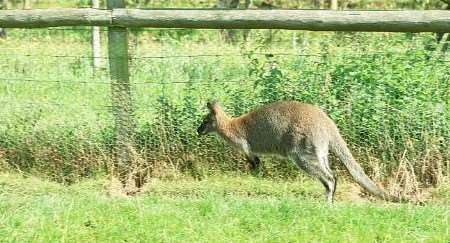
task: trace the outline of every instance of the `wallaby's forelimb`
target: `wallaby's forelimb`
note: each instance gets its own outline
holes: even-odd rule
[[[247,161],[248,161],[250,165],[250,169],[253,171],[256,171],[260,169],[261,162],[258,156],[252,155],[247,155]]]

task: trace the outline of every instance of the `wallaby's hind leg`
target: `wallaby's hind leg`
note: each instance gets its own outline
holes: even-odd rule
[[[334,180],[334,186],[332,189],[332,197],[334,197],[336,191],[337,183],[337,178],[336,174],[332,171],[330,166],[327,153],[323,154],[325,155],[319,156],[319,158],[320,164],[323,169],[324,167],[327,172],[327,174],[332,176]]]
[[[326,161],[323,161],[323,157],[321,160],[318,156],[310,154],[297,154],[292,156],[298,167],[302,169],[311,176],[318,178],[325,188],[325,198],[328,203],[332,203],[333,201],[334,192],[336,187],[336,182],[335,178],[331,172],[327,168],[323,166]]]

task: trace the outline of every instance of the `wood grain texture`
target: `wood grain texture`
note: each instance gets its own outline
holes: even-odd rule
[[[112,24],[112,10],[82,9],[37,9],[35,10],[0,10],[0,27],[9,28],[41,28],[48,27],[71,26],[107,26]]]
[[[112,109],[115,126],[115,148],[116,170],[122,183],[126,186],[128,177],[134,168],[135,160],[133,157],[135,121],[133,115],[133,107],[131,87],[129,76],[128,32],[126,28],[115,26],[109,26],[108,31],[108,52],[111,82],[111,95]],[[125,0],[108,0],[107,5],[108,9],[121,8],[125,6]]]
[[[321,10],[214,10],[207,9],[195,10],[166,9],[162,10],[118,9],[108,10],[82,9],[52,9],[50,10],[6,10],[0,11],[0,27],[34,28],[39,27],[70,26],[82,25],[87,26],[95,25],[102,26],[169,28],[227,29],[283,29],[321,31],[356,31],[379,32],[450,32],[450,12],[443,10],[409,11],[343,11]]]

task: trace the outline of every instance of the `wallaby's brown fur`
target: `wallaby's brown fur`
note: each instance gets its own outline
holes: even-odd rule
[[[259,165],[258,154],[276,154],[290,158],[302,169],[312,176],[318,178],[324,186],[326,200],[331,203],[336,189],[336,178],[329,165],[328,156],[329,150],[335,153],[343,163],[358,184],[374,195],[390,201],[399,201],[396,197],[389,195],[377,186],[364,172],[360,165],[356,162],[333,121],[318,107],[308,104],[292,101],[279,101],[258,108],[248,113],[235,118],[228,116],[217,102],[208,102],[207,106],[210,112],[206,116],[197,131],[200,135],[215,132],[233,146],[244,152],[254,167]]]

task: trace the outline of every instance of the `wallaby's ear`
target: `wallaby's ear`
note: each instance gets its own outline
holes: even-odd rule
[[[207,106],[211,113],[216,114],[217,112],[217,103],[218,105],[217,101],[213,100],[212,101],[208,101],[207,104]]]

